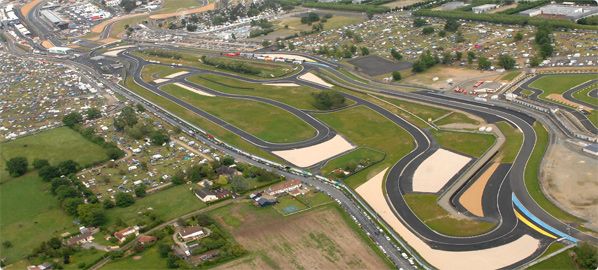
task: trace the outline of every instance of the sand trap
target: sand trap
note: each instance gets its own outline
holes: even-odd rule
[[[111,50],[104,53],[102,54],[104,55],[113,57],[117,57],[117,55],[123,51],[125,51],[125,49],[117,49],[115,50]]]
[[[439,149],[435,152],[423,162],[419,166],[414,173],[413,182],[413,191],[418,192],[429,192],[436,193],[456,174],[472,159],[465,156],[457,154],[447,150]]]
[[[148,18],[155,20],[159,20],[166,19],[172,17],[180,17],[188,15],[207,11],[214,10],[215,8],[215,3],[210,3],[210,4],[200,7],[186,10],[178,12],[168,13],[158,14],[152,15]]]
[[[303,56],[286,54],[260,54],[264,56],[264,57],[268,57],[268,56],[273,58],[280,57],[296,60],[308,62],[315,62],[315,61],[309,58]]]
[[[169,81],[169,79],[165,79],[159,78],[161,79],[157,79],[153,81],[154,83],[158,84]]]
[[[482,198],[484,189],[487,183],[492,175],[500,164],[498,162],[493,164],[463,193],[459,199],[459,202],[471,213],[475,215],[480,217],[484,217],[484,214],[482,204]]]
[[[164,78],[169,79],[175,78],[179,76],[184,75],[190,73],[187,71],[179,71],[181,72],[177,72],[164,77]]]
[[[293,83],[266,83],[262,85],[266,85],[269,86],[286,87],[297,87],[300,85]]]
[[[303,148],[280,151],[273,151],[272,153],[279,156],[297,166],[302,167],[308,167],[354,148],[356,148],[339,135],[336,136],[325,142],[315,145]]]
[[[408,229],[403,224],[393,213],[390,207],[386,202],[382,187],[386,170],[384,170],[357,188],[356,190],[388,224],[415,250],[428,262],[435,267],[441,269],[495,269],[502,268],[522,260],[531,255],[540,246],[540,242],[527,234],[514,241],[504,245],[492,248],[473,251],[456,252],[439,250],[433,249],[420,239]]]
[[[547,98],[572,107],[577,108],[582,107],[586,107],[584,106],[569,100],[563,97],[562,95],[558,94],[549,94],[547,97]]]
[[[310,72],[307,73],[298,77],[299,79],[317,84],[325,87],[329,88],[333,87],[333,85],[326,82],[314,74]]]
[[[175,83],[173,84],[177,86],[193,92],[197,94],[210,97],[214,97],[214,95],[200,90],[180,83]]]

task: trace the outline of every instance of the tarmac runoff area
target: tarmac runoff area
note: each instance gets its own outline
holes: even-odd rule
[[[282,158],[299,167],[308,167],[354,148],[356,147],[352,145],[341,136],[337,135],[329,140],[318,144],[307,147],[289,150],[273,151],[272,153]]]
[[[310,72],[307,73],[302,75],[298,77],[301,80],[307,81],[312,83],[320,85],[328,88],[332,88],[333,86],[333,85],[326,82],[314,74]]]
[[[463,193],[459,199],[460,204],[471,213],[479,217],[484,217],[482,202],[482,198],[485,187],[491,177],[500,164],[501,163],[496,162],[491,165],[477,180]]]
[[[179,71],[181,72],[177,72],[164,77],[166,79],[171,79],[190,73],[187,71]]]
[[[264,85],[268,86],[285,87],[298,87],[301,86],[295,83],[266,83],[262,85]]]
[[[408,229],[403,224],[394,214],[387,202],[385,196],[383,189],[384,178],[387,168],[357,188],[356,191],[400,236],[430,264],[439,269],[497,269],[509,266],[526,258],[532,255],[536,249],[540,247],[540,241],[528,235],[525,235],[507,244],[491,248],[472,251],[446,251],[433,249]]]
[[[439,192],[442,187],[469,162],[471,161],[471,158],[442,149],[438,149],[430,156],[419,165],[414,174],[413,181],[413,192],[428,192],[435,193]]]
[[[210,97],[214,97],[215,96],[211,94],[197,89],[180,83],[174,83],[174,85],[175,85],[182,88],[193,92],[197,94]]]

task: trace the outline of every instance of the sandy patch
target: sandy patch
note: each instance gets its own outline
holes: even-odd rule
[[[153,82],[157,84],[158,84],[169,81],[168,79],[164,79],[160,78],[161,79],[155,79]]]
[[[498,163],[494,163],[463,193],[459,199],[459,202],[471,213],[475,215],[480,217],[484,217],[484,214],[482,204],[482,198],[484,189],[487,183],[492,175],[500,164]]]
[[[315,62],[315,61],[309,58],[303,56],[286,54],[260,54],[263,55],[265,57],[270,57],[274,58],[281,57],[285,58],[290,59],[308,62]]]
[[[189,73],[188,71],[179,71],[181,72],[177,72],[164,77],[164,78],[168,79],[172,79]]]
[[[35,7],[39,2],[40,4],[41,0],[33,0],[26,4],[21,7],[21,12],[26,18],[33,7]]]
[[[44,40],[44,42],[43,40],[41,44],[44,48],[48,49],[54,47],[55,47],[53,43],[52,42],[48,40]]]
[[[413,181],[413,191],[418,192],[429,192],[436,193],[456,174],[471,160],[471,158],[442,149],[439,149],[419,165],[414,174]]]
[[[297,87],[300,85],[293,83],[266,83],[262,85],[266,85],[269,86],[286,87]]]
[[[505,267],[524,259],[532,254],[539,246],[541,242],[527,234],[514,241],[504,245],[492,248],[480,250],[459,252],[447,251],[433,249],[420,239],[408,229],[403,224],[394,214],[385,199],[382,187],[386,170],[384,170],[357,188],[356,190],[389,225],[414,249],[427,261],[435,267],[441,269],[496,269]]]
[[[192,87],[190,87],[184,84],[179,83],[175,83],[173,84],[177,86],[193,92],[197,94],[210,97],[214,97],[214,95],[200,90]]]
[[[337,134],[335,137],[325,142],[315,145],[298,149],[279,151],[273,151],[272,153],[279,156],[297,166],[302,167],[308,167],[354,148],[356,147],[352,145],[341,136]]]
[[[570,106],[575,108],[582,107],[586,107],[584,106],[569,100],[563,97],[562,95],[553,93],[548,95],[547,98],[555,101],[559,103],[562,103],[568,106]]]
[[[123,51],[125,51],[125,49],[118,49],[116,50],[111,50],[104,53],[102,54],[104,55],[113,57],[117,57],[117,55]]]
[[[186,10],[177,12],[151,15],[149,18],[154,20],[158,20],[165,19],[172,17],[179,17],[202,12],[213,10],[215,9],[215,3],[211,3],[205,6]]]
[[[299,79],[317,84],[325,87],[329,88],[333,87],[333,85],[326,82],[319,77],[314,74],[310,72],[307,73],[298,77]]]

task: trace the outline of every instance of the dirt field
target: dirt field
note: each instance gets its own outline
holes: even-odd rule
[[[211,3],[207,5],[202,7],[201,7],[185,10],[177,12],[160,14],[152,15],[148,18],[156,20],[166,19],[172,17],[179,17],[202,12],[209,11],[215,9],[215,3]]]
[[[582,154],[572,151],[563,145],[567,142],[559,141],[547,154],[540,178],[545,189],[551,197],[557,200],[564,209],[585,218],[594,229],[598,229],[598,192],[598,160]]]
[[[448,79],[452,79],[455,86],[462,82],[477,77],[482,77],[486,80],[494,80],[499,78],[502,74],[497,72],[476,70],[454,67],[437,66],[432,68],[425,72],[406,77],[403,82],[405,82],[417,84],[439,89],[447,89],[450,87],[446,81]],[[433,77],[438,77],[438,80],[434,81]],[[490,75],[496,75],[494,76],[488,76]]]
[[[409,69],[412,67],[412,64],[408,62],[397,62],[391,61],[382,57],[373,55],[368,55],[370,56],[361,57],[349,60],[348,62],[355,66],[359,68],[359,70],[371,76],[376,76],[393,72],[393,71]]]
[[[249,205],[242,203],[230,206],[230,211],[216,218],[234,237],[243,247],[250,251],[250,256],[219,266],[215,269],[359,269],[387,269],[388,267],[380,257],[364,243],[362,239],[349,227],[336,208],[331,205],[306,212],[285,217],[280,216],[274,212],[275,216],[265,216],[261,213],[253,213],[243,208]],[[238,223],[226,219],[234,218]],[[271,209],[261,209],[256,212]]]
[[[459,202],[471,213],[475,215],[480,217],[484,217],[484,214],[482,204],[482,198],[484,189],[488,181],[496,169],[499,165],[501,164],[497,162],[492,164],[478,179],[476,179],[475,183],[470,186],[462,195],[459,199]]]

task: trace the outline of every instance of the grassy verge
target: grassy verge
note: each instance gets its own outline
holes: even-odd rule
[[[500,151],[502,155],[502,162],[508,163],[512,163],[516,157],[520,149],[523,142],[523,135],[518,129],[513,127],[505,122],[498,122],[496,124],[505,137],[505,142],[502,147]]]
[[[176,68],[168,66],[158,65],[153,64],[149,64],[144,66],[143,67],[141,73],[141,77],[144,81],[149,83],[150,82],[154,81],[155,79],[162,78],[169,75],[182,71],[186,70],[181,68]]]
[[[540,123],[536,122],[533,126],[537,136],[536,144],[525,169],[525,185],[530,195],[539,206],[553,216],[565,222],[578,223],[583,222],[580,219],[564,211],[547,199],[541,189],[539,177],[540,167],[549,142],[549,135],[545,128]]]
[[[436,119],[450,112],[451,111],[440,108],[429,106],[413,102],[409,102],[401,100],[390,98],[384,98],[385,100],[390,102],[395,105],[416,115],[421,118],[425,121],[432,120]]]
[[[478,158],[482,156],[495,142],[496,138],[490,134],[475,133],[467,132],[443,131],[434,131],[432,134],[437,142],[442,148],[473,157]]]
[[[598,84],[594,84],[584,89],[577,92],[573,93],[573,96],[578,99],[590,104],[598,105],[598,99],[593,97],[589,96],[590,91],[591,91],[598,88]]]
[[[351,173],[358,171],[363,167],[367,167],[381,161],[385,158],[386,154],[377,150],[372,149],[365,147],[360,147],[350,152],[328,161],[325,165],[321,170],[323,175],[330,175],[334,169],[341,169]]]
[[[496,225],[494,223],[453,218],[450,213],[449,213],[437,204],[437,195],[433,194],[406,194],[404,197],[411,210],[431,229],[439,233],[451,236],[457,236],[462,237],[479,235],[487,232],[493,229]]]
[[[313,105],[314,98],[313,100],[312,94],[319,92],[312,88],[304,86],[295,86],[291,87],[287,86],[276,86],[246,82],[232,78],[211,74],[200,74],[189,78],[189,81],[209,88],[218,91],[226,93],[242,95],[249,95],[267,98],[288,104],[289,105],[300,109],[317,110]]]
[[[577,74],[573,75],[553,75],[545,76],[532,82],[529,86],[544,91],[539,97],[545,99],[550,94],[561,94],[566,91],[573,87],[590,80],[595,79],[596,75],[594,74]]]
[[[560,253],[546,260],[527,268],[529,270],[547,270],[551,269],[568,270],[574,270],[578,269],[570,254],[570,249]],[[555,242],[549,246],[549,247],[542,256],[541,258],[545,257],[560,249],[564,247],[562,243]]]
[[[516,70],[507,73],[501,77],[501,80],[511,81],[512,80],[518,76],[520,73],[521,75],[521,71]]]
[[[255,101],[221,97],[206,97],[172,84],[161,86],[162,90],[180,99],[185,102],[201,109],[265,141],[276,143],[288,143],[306,140],[311,138],[316,135],[316,130],[307,123],[294,115],[280,108],[268,104]]]
[[[481,123],[475,119],[469,118],[466,114],[454,112],[449,115],[435,122],[434,123],[438,126],[439,126],[456,123],[462,123],[467,124],[478,125]]]
[[[154,103],[165,109],[174,115],[175,115],[196,126],[201,128],[223,141],[240,148],[249,153],[278,162],[284,162],[283,160],[253,145],[225,129],[205,119],[198,116],[173,102],[154,93],[136,84],[131,78],[127,78],[124,84],[128,89]]]
[[[355,188],[377,173],[386,167],[388,167],[411,151],[414,147],[414,143],[412,137],[407,132],[384,117],[366,107],[359,106],[348,109],[331,113],[315,114],[316,118],[320,119],[332,127],[350,141],[355,144],[361,147],[367,147],[385,153],[386,157],[383,161],[346,179],[345,183],[351,187]]]

